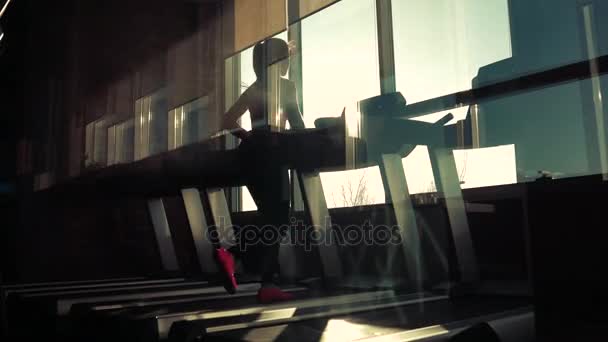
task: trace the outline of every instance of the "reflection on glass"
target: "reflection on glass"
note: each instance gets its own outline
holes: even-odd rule
[[[601,172],[601,167],[597,143],[590,143],[598,133],[594,130],[589,130],[588,119],[595,116],[593,105],[586,106],[585,103],[591,103],[593,94],[583,90],[592,88],[587,81],[578,81],[493,100],[483,101],[478,104],[480,124],[480,137],[481,147],[489,147],[505,145],[514,145],[518,182],[530,181],[538,178],[539,172],[548,172],[557,177],[566,177]],[[510,153],[504,157],[510,159]]]
[[[411,0],[393,1],[394,44],[397,90],[401,91],[409,103],[417,102],[471,88],[471,82],[481,67],[512,56],[508,0],[431,0],[427,1]]]
[[[167,133],[168,129],[167,118],[167,100],[165,90],[163,89],[145,97],[138,99],[135,104],[135,159],[138,160],[167,150]]]
[[[482,0],[433,0],[429,1],[403,0],[393,2],[393,16],[396,82],[397,88],[410,104],[471,88],[480,68],[493,63],[512,57],[509,9],[507,0],[486,1]],[[435,188],[427,150],[423,147],[419,147],[404,160],[406,176],[411,193],[432,192]],[[448,125],[467,119],[469,106],[411,118],[418,121],[434,122],[448,113],[452,113],[454,117]],[[457,165],[467,165],[467,158],[477,153],[471,151],[464,154],[455,153]],[[500,164],[509,165],[512,159],[510,154],[505,152],[500,158],[493,158]],[[493,184],[492,175],[486,180],[479,180],[468,184]],[[482,174],[491,175],[495,170],[489,169]],[[511,178],[507,177],[504,184],[508,184]],[[502,149],[494,153],[503,153]]]
[[[209,136],[208,127],[205,123],[208,113],[208,97],[202,97],[174,109],[169,112],[168,149],[170,150],[199,141]]]

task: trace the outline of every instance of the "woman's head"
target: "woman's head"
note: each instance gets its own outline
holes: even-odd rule
[[[271,65],[279,64],[281,76],[284,76],[287,72],[289,65],[289,45],[284,41],[277,38],[271,38],[257,44],[254,48],[253,53],[253,66],[255,74],[259,78],[265,78],[267,70]]]

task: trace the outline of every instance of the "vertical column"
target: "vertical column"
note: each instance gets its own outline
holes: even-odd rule
[[[386,94],[396,92],[396,85],[394,47],[392,15],[392,0],[376,0],[376,15],[378,42],[379,70],[379,77],[381,94]],[[380,163],[379,167],[385,194],[385,202],[390,203],[391,199],[387,176],[383,163]]]
[[[107,166],[113,165],[117,163],[117,157],[116,153],[117,147],[116,141],[117,137],[117,129],[118,125],[113,125],[107,128]]]
[[[476,283],[479,279],[477,262],[469,227],[468,220],[460,186],[460,183],[453,153],[450,149],[434,147],[429,147],[429,152],[437,189],[443,193],[444,197],[453,238],[458,265],[462,282],[467,283]]]
[[[179,270],[179,267],[168,222],[163,202],[161,198],[148,200],[148,208],[155,234],[163,266],[164,269],[168,271],[175,271]]]
[[[599,157],[601,172],[605,181],[608,179],[608,152],[606,148],[607,141],[605,129],[605,117],[602,93],[602,87],[600,79],[600,71],[597,59],[599,56],[596,39],[597,39],[594,28],[594,19],[593,4],[587,4],[582,7],[583,20],[585,35],[585,39],[587,56],[590,61],[589,65],[591,85],[592,90],[593,106],[595,114],[595,122],[598,146]]]
[[[237,54],[225,60],[224,70],[225,72],[224,92],[225,96],[224,103],[224,110],[227,110],[236,102],[240,95],[241,76],[240,71],[241,62],[240,55]],[[234,187],[230,189],[230,207],[234,213],[242,210],[242,192],[241,187]],[[226,136],[226,149],[232,149],[238,146],[238,139],[230,134]]]
[[[288,17],[291,22],[295,22],[288,26],[288,40],[291,42],[295,42],[297,52],[290,57],[289,79],[295,83],[297,91],[297,99],[301,112],[305,114],[303,106],[303,95],[304,91],[303,86],[303,71],[302,67],[303,59],[302,53],[303,49],[302,40],[301,23],[297,19],[299,16],[299,1],[290,0],[288,3]],[[291,170],[290,172],[291,180],[290,184],[291,192],[291,207],[293,211],[300,211],[304,210],[304,205],[300,188],[299,180],[295,171]]]
[[[421,250],[421,243],[414,210],[407,185],[401,157],[399,154],[384,154],[382,157],[382,166],[385,171],[386,179],[385,188],[389,189],[389,196],[392,203],[402,242],[401,246],[406,260],[409,278],[420,292],[422,288],[423,282],[423,274]]]
[[[480,127],[480,121],[479,104],[474,104],[469,107],[469,111],[471,119],[472,148],[480,148],[482,145]]]
[[[299,179],[305,206],[311,222],[319,237],[325,238],[318,246],[323,269],[323,274],[326,279],[340,279],[343,275],[342,267],[338,252],[338,248],[334,241],[334,237],[332,225],[320,177],[318,173],[299,173]]]
[[[376,0],[377,29],[378,39],[379,67],[379,71],[381,91],[382,94],[392,93],[396,91],[395,65],[394,56],[393,34],[392,13],[392,9],[391,0]]]
[[[207,274],[217,272],[217,267],[213,259],[213,253],[214,247],[207,235],[209,227],[205,216],[202,202],[198,189],[190,188],[190,189],[181,189],[182,196],[188,219],[197,255],[202,272]]]

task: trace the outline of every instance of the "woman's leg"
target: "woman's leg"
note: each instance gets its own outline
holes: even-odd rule
[[[275,283],[275,276],[279,274],[280,270],[279,259],[279,250],[282,237],[282,226],[287,224],[289,212],[289,201],[272,200],[264,196],[267,200],[257,208],[260,213],[258,230],[259,234],[258,242],[259,262],[261,262],[262,286],[258,293],[258,301],[262,303],[268,303],[289,300],[294,297],[290,294],[282,291]],[[278,188],[274,193],[278,195]],[[282,182],[274,180],[277,184]]]
[[[248,188],[258,208],[258,218],[256,222],[255,233],[248,236],[249,237],[255,235],[255,241],[254,252],[260,263],[260,271],[262,275],[262,282],[268,284],[273,283],[274,276],[279,273],[279,264],[278,257],[281,238],[281,227],[288,224],[289,206],[289,184],[287,168],[263,168],[264,171],[252,180],[248,186]],[[245,241],[250,246],[251,241]]]
[[[267,212],[261,216],[265,222],[265,226],[261,227],[260,232],[261,236],[260,241],[262,245],[262,280],[263,284],[274,284],[274,277],[280,272],[279,255],[279,250],[282,237],[282,226],[287,224],[289,211],[289,202],[272,203],[275,207],[271,209],[270,213]]]
[[[280,151],[273,142],[273,136],[268,134],[262,134],[251,137],[249,141],[244,141],[240,148],[248,175],[248,188],[258,208],[258,218],[255,229],[255,233],[248,236],[241,235],[241,239],[248,239],[253,235],[257,236],[253,248],[253,255],[257,260],[262,277],[262,287],[258,293],[258,300],[264,303],[291,299],[291,295],[281,291],[274,283],[274,278],[279,272],[279,262],[278,258],[281,239],[281,226],[288,224],[290,192],[288,170],[282,161]],[[252,241],[245,241],[249,249]]]

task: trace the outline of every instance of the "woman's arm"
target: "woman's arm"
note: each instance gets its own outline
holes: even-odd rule
[[[306,128],[303,119],[300,109],[298,101],[298,97],[297,90],[294,83],[290,81],[287,81],[287,93],[285,99],[285,104],[284,109],[291,128],[294,129],[302,129]]]
[[[241,95],[233,105],[225,114],[222,119],[221,128],[229,131],[235,136],[241,139],[245,139],[249,133],[238,124],[238,119],[247,111],[248,107],[247,103],[248,93],[247,91]]]

